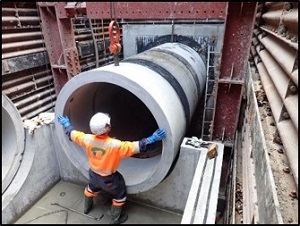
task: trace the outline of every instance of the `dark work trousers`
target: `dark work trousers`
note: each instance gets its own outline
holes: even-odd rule
[[[97,174],[90,169],[89,170],[89,176],[90,180],[89,183],[89,187],[92,192],[98,192],[102,190],[103,190],[111,194],[112,198],[116,200],[116,201],[124,199],[127,195],[125,181],[122,175],[117,171],[113,174],[109,176],[101,176]]]

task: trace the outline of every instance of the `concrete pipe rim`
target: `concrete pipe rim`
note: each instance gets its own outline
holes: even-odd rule
[[[13,180],[15,175],[16,175],[21,164],[22,156],[24,151],[25,145],[25,133],[22,120],[20,115],[18,111],[11,100],[2,92],[2,195],[4,194]]]
[[[155,119],[158,127],[163,128],[167,131],[168,137],[162,141],[163,149],[160,156],[158,155],[149,159],[138,159],[131,157],[122,160],[120,167],[120,171],[123,175],[125,179],[128,193],[131,194],[142,192],[148,190],[161,182],[165,177],[168,172],[177,153],[171,153],[175,147],[170,138],[171,134],[170,129],[164,114],[153,99],[153,104],[149,110]],[[60,92],[57,99],[55,111],[55,117],[56,119],[58,115],[67,113],[64,107],[71,98],[74,92],[79,92],[85,85],[89,85],[92,83],[106,83],[118,86],[121,86],[118,76],[123,76],[111,71],[105,71],[105,67],[81,73],[67,82]],[[78,151],[74,151],[82,148],[77,145],[69,141],[66,135],[60,135],[64,133],[62,126],[55,120],[55,127],[58,138],[63,149],[73,149],[65,152],[66,154],[76,168],[88,179],[88,170],[89,168],[87,160],[84,162],[79,159],[86,159],[84,150]],[[153,98],[137,84],[127,78],[123,77],[122,79],[126,81],[130,87],[130,92],[137,97],[143,102],[146,98],[151,99]],[[139,169],[127,166],[132,166],[144,164],[145,162],[145,172],[138,177],[141,179],[133,179],[131,173]],[[126,166],[126,173],[122,172]]]

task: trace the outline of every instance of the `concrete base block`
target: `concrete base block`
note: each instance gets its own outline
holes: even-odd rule
[[[184,210],[194,175],[198,160],[199,156],[199,151],[195,148],[183,145],[180,149],[178,159],[171,173],[158,185],[149,191],[136,194],[129,195],[128,199],[148,204],[163,209],[165,209],[182,214]]]

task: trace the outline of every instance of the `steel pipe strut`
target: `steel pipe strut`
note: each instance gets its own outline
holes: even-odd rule
[[[258,36],[258,37],[260,41],[280,66],[283,68],[287,75],[289,75],[295,84],[298,84],[298,79],[297,77],[295,81],[294,79],[295,78],[291,76],[292,70],[293,72],[294,63],[296,59],[298,51],[282,42],[273,36],[268,35],[264,37],[260,36]]]
[[[263,62],[257,63],[257,60],[255,60],[257,69],[258,69],[263,87],[270,105],[280,137],[282,141],[289,163],[297,188],[298,186],[298,151],[294,151],[298,149],[298,132],[295,126],[291,120],[280,120],[280,114],[283,104],[282,99],[279,94]]]
[[[138,155],[123,160],[118,170],[123,174],[126,182],[128,193],[132,194],[146,191],[156,186],[167,176],[178,152],[188,126],[205,85],[206,73],[205,65],[198,53],[188,46],[180,43],[166,43],[129,58],[120,62],[119,66],[109,65],[80,73],[67,82],[58,95],[55,110],[55,117],[61,114],[68,116],[73,126],[77,129],[90,134],[89,121],[93,114],[97,112],[105,112],[110,114],[112,127],[111,135],[119,139],[134,141],[149,136],[158,128],[166,129],[167,136],[163,141],[158,143],[146,156]],[[81,171],[84,176],[88,178],[88,163],[83,149],[70,141],[64,133],[62,126],[56,121],[56,133],[64,152],[76,168]]]
[[[289,114],[291,118],[293,123],[297,129],[298,131],[298,110],[297,112],[298,104],[298,98],[296,98],[286,97],[287,90],[289,89],[289,80],[288,76],[269,53],[265,50],[260,50],[259,55],[269,74],[277,90],[280,97],[281,97],[285,107]]]
[[[2,93],[2,194],[4,194],[6,190],[9,186],[17,172],[21,163],[22,155],[24,151],[25,143],[25,134],[22,120],[20,115],[18,111],[12,102],[6,95]]]

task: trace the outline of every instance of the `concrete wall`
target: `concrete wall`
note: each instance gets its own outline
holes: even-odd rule
[[[57,140],[53,124],[49,124],[36,129],[35,128],[33,136],[26,131],[26,142],[23,160],[20,168],[16,176],[11,184],[2,196],[2,223],[13,223],[22,215],[48,191],[60,180],[84,186],[88,183],[88,179],[75,167],[65,155],[60,144]],[[199,157],[199,153],[196,149],[187,147],[181,149],[176,163],[171,173],[157,186],[149,191],[133,195],[129,195],[128,199],[148,205],[182,214],[184,210]]]
[[[256,97],[255,97],[252,79],[250,77],[247,92],[247,104],[248,102],[247,111],[248,121],[250,130],[249,134],[251,141],[251,149],[254,165],[254,169],[256,190],[257,202],[255,207],[253,207],[258,209],[253,211],[257,212],[255,215],[255,222],[262,224],[278,224],[282,223],[282,219],[275,185],[268,154],[268,148],[267,148],[263,129],[261,123],[261,119],[258,108],[257,101]],[[246,206],[250,206],[250,203],[247,203]]]
[[[184,36],[193,38],[204,50],[207,43],[210,38],[214,39],[215,45],[215,51],[220,51],[223,41],[223,32],[224,26],[223,21],[219,23],[213,24],[202,23],[204,24],[155,24],[123,24],[122,28],[124,48],[124,59],[125,59],[138,53],[137,45],[138,39],[143,40],[143,43],[147,45],[152,42],[155,42],[156,38],[172,34],[172,29],[174,36]],[[205,54],[206,57],[206,51]]]
[[[178,159],[175,166],[169,176],[158,185],[152,189],[148,191],[137,194],[133,194],[129,195],[128,199],[152,205],[165,210],[168,210],[182,214],[186,205],[186,203],[197,165],[200,154],[198,150],[194,148],[184,147],[181,146]]]

